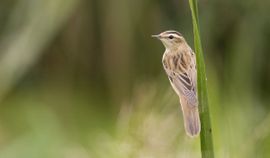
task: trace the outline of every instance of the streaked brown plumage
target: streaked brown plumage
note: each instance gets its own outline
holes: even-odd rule
[[[183,113],[185,128],[187,134],[192,137],[197,136],[200,132],[200,121],[198,107],[197,92],[197,77],[196,62],[196,58],[194,53],[187,43],[184,38],[179,32],[175,31],[166,31],[152,37],[156,37],[161,40],[164,45],[166,49],[162,59],[163,66],[173,88],[179,97]]]

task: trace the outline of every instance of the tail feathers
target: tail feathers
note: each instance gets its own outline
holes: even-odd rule
[[[187,103],[186,99],[182,98],[180,102],[182,107],[183,114],[184,120],[185,129],[187,134],[188,135],[192,137],[199,135],[201,128],[200,120],[199,115],[198,106],[190,105],[188,105],[188,101]]]

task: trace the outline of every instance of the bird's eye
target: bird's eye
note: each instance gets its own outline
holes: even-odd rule
[[[175,36],[171,35],[170,34],[169,39],[173,39],[174,37]]]

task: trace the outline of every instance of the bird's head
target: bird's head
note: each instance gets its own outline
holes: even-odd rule
[[[168,30],[170,31],[165,31],[157,35],[152,35],[152,37],[158,38],[162,42],[166,49],[177,49],[181,43],[185,42],[185,40],[181,33],[178,32],[173,30]]]

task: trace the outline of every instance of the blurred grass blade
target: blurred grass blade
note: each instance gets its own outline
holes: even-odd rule
[[[212,130],[211,126],[210,115],[208,105],[208,99],[206,81],[206,77],[204,60],[202,47],[200,37],[199,25],[198,12],[197,0],[189,0],[189,4],[191,9],[193,26],[194,40],[194,45],[196,54],[197,66],[197,71],[198,93],[199,105],[201,124],[201,131],[200,135],[201,145],[201,150],[202,158],[212,158],[214,157],[214,153],[212,137]]]
[[[0,101],[28,70],[33,67],[35,63],[41,56],[45,47],[56,35],[59,29],[64,25],[66,21],[72,14],[73,10],[75,10],[77,5],[79,1],[73,0],[48,0],[44,1],[20,1],[15,7],[13,12],[12,10],[11,18],[8,24],[7,30],[5,30],[5,36],[1,36],[0,43],[1,50],[0,63]],[[18,23],[13,22],[19,19],[22,21],[19,27]],[[27,16],[20,16],[27,12]]]

